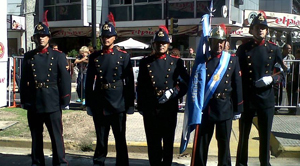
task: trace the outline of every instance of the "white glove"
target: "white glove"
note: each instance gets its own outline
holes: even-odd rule
[[[170,90],[166,90],[163,95],[159,98],[158,102],[161,104],[162,104],[168,101],[173,93],[175,91],[172,89],[168,89]]]
[[[166,99],[169,99],[170,97],[173,93],[173,89],[170,89],[166,91],[165,92]]]
[[[86,107],[87,114],[91,116],[93,116],[92,111],[90,107]]]
[[[272,76],[265,76],[261,78],[255,82],[255,86],[259,88],[269,85],[273,82],[273,80]]]
[[[241,112],[240,114],[234,115],[233,120],[236,120],[241,118]]]

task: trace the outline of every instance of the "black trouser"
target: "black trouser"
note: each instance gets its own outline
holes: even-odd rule
[[[261,166],[270,166],[269,159],[270,161],[270,153],[269,155],[270,147],[270,136],[272,125],[274,113],[274,107],[269,108],[265,109],[253,110],[245,109],[239,121],[239,140],[237,153],[237,157],[236,166],[247,166],[248,158],[248,141],[253,119],[256,111],[258,119],[259,143],[260,141],[259,148],[259,158]]]
[[[103,115],[102,111],[98,110],[97,111],[93,110],[93,118],[96,131],[97,141],[97,143],[93,159],[94,164],[98,164],[102,166],[106,165],[105,164],[105,160],[107,155],[108,141],[108,137],[111,125],[112,129],[115,138],[116,152],[116,166],[128,166],[129,164],[128,154],[126,140],[125,132],[126,130],[126,113],[121,113],[105,116]]]
[[[50,135],[52,145],[53,157],[52,161],[53,165],[54,166],[68,165],[67,161],[65,159],[65,151],[63,137],[62,115],[62,111],[58,111],[50,113],[37,113],[33,111],[28,110],[28,114],[27,114],[29,126],[31,132],[32,140],[32,153],[31,151],[32,164],[35,164],[39,166],[45,166],[45,162],[43,150],[43,124],[45,123]]]
[[[156,111],[150,112],[145,112],[143,113],[144,123],[148,147],[148,153],[149,161],[151,166],[171,166],[173,158],[173,147],[175,131],[177,120],[177,110],[172,111],[168,110],[162,110],[164,109]],[[162,140],[163,142],[163,147],[162,144]]]
[[[216,137],[218,145],[218,166],[231,166],[230,149],[230,137],[232,126],[232,121],[231,119],[223,121],[218,122],[214,122],[207,119],[209,118],[203,118],[201,123],[199,127],[199,130],[197,138],[196,151],[194,161],[195,159],[195,166],[206,166],[207,162],[209,146],[214,130],[214,126],[216,126]]]

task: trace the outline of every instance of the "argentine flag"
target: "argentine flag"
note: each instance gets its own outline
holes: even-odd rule
[[[181,140],[180,153],[183,153],[186,149],[190,138],[190,134],[195,128],[197,124],[201,124],[202,112],[204,105],[204,97],[206,78],[206,68],[205,61],[209,55],[208,50],[209,52],[209,47],[208,40],[211,27],[210,22],[210,17],[209,13],[202,16],[202,25],[203,33],[200,40],[196,54],[195,62],[193,67],[188,89],[185,108],[184,117],[182,137]]]

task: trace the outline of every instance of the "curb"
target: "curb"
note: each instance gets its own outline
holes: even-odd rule
[[[296,158],[300,158],[300,147],[284,147],[276,138],[272,132],[271,131],[270,138],[270,145],[271,155],[275,155],[274,156],[279,158],[283,157]],[[256,116],[253,120],[253,124],[254,124],[257,129],[258,127],[258,121]]]
[[[25,148],[31,148],[31,139],[15,138],[2,137],[1,139],[0,137],[0,147],[6,147]],[[146,153],[148,152],[147,143],[145,142],[127,142],[127,144],[128,152],[133,153]],[[65,149],[66,150],[81,150],[80,143],[74,141],[66,140],[64,141]],[[108,152],[116,152],[115,147],[115,142],[113,141],[109,141],[108,144]],[[52,149],[50,140],[44,140],[44,149]],[[179,154],[180,143],[174,143],[174,154]],[[192,150],[192,146],[190,145],[189,144],[184,154],[191,154]],[[93,141],[92,145],[92,149],[95,150],[96,146],[96,141]]]

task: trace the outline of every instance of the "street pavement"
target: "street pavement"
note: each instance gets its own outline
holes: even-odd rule
[[[29,166],[31,163],[30,152],[30,148],[16,148],[0,147],[0,166]],[[70,166],[93,166],[92,160],[93,152],[85,152],[66,150],[66,158]],[[143,153],[129,153],[129,160],[130,166],[149,166],[148,157],[147,159],[147,154]],[[271,166],[300,166],[300,158],[277,158],[271,157]],[[190,166],[190,156],[182,156],[174,155],[172,166]],[[115,166],[115,153],[109,152],[108,157],[105,162],[106,166]],[[52,166],[52,158],[50,149],[45,149],[45,154],[46,166]],[[208,159],[207,166],[217,166],[217,158],[211,155]],[[260,166],[258,158],[249,158],[248,166]],[[232,165],[235,165],[235,159],[233,156],[232,161]]]
[[[284,109],[280,114],[274,116],[271,138],[271,164],[277,166],[281,165],[300,166],[300,116],[296,115],[286,115]],[[131,160],[130,161],[130,165],[136,166],[143,165],[148,165],[147,154],[147,146],[143,122],[143,117],[137,111],[135,113],[127,116],[127,122],[126,137]],[[30,146],[30,140],[22,141],[6,140],[4,138],[0,138],[0,166],[21,165],[30,165],[30,150],[26,149]],[[192,148],[194,133],[191,133],[191,138],[187,150],[181,155],[179,155],[179,149],[183,124],[183,113],[178,113],[177,127],[175,132],[174,151],[174,165],[189,165]],[[74,151],[76,145],[72,146],[66,146],[67,150],[67,158],[70,162],[70,166],[88,165],[92,165],[92,152],[84,152]],[[258,155],[259,143],[259,138],[257,128],[257,121],[255,118],[253,123],[249,138],[249,164],[254,166],[259,165]],[[238,138],[239,134],[238,127],[238,121],[233,121],[231,136],[230,147],[232,159],[232,164],[234,165],[235,158],[237,151]],[[217,152],[218,154],[217,141],[213,135],[209,150],[208,166],[213,165],[217,165]],[[107,161],[107,165],[114,165],[115,161],[115,156],[114,138],[112,132],[109,133],[109,157]],[[72,109],[82,109],[80,103],[75,103],[76,97],[75,88],[73,84],[72,93],[72,104],[71,102]],[[50,146],[45,146],[45,153],[47,157],[47,161],[51,166],[51,155]],[[6,150],[4,149],[8,147],[18,148],[15,151],[10,149]],[[19,149],[21,147],[27,147],[23,150]]]

